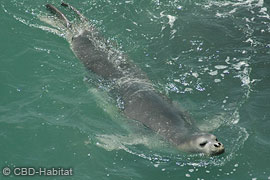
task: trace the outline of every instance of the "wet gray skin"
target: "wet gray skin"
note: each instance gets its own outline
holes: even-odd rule
[[[151,82],[143,72],[128,60],[126,56],[103,43],[103,44],[99,42],[100,38],[95,31],[93,27],[89,28],[85,27],[83,30],[77,31],[71,31],[74,26],[67,19],[63,13],[53,6],[48,4],[47,7],[52,13],[56,14],[66,27],[67,31],[73,32],[72,37],[70,41],[71,47],[74,53],[87,69],[105,79],[111,81],[114,86],[114,89],[121,99],[124,105],[123,112],[127,117],[138,121],[142,123],[146,126],[183,151],[194,153],[203,153],[209,155],[218,155],[224,153],[224,148],[223,144],[219,142],[215,136],[211,134],[203,132],[195,126],[191,118],[184,113],[180,108],[175,105],[167,98],[155,90]],[[78,15],[83,24],[87,19],[78,12],[75,8],[63,2],[62,5],[69,8]]]

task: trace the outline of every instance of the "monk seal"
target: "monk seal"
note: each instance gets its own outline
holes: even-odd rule
[[[110,81],[115,92],[116,91],[123,105],[122,112],[129,118],[136,120],[140,122],[173,144],[179,149],[187,152],[196,153],[203,153],[207,155],[218,155],[224,153],[224,145],[217,140],[216,136],[202,131],[194,125],[193,120],[184,112],[170,100],[156,90],[146,74],[142,71],[124,55],[107,44],[106,41],[102,41],[98,33],[92,25],[87,26],[83,25],[88,21],[79,11],[69,4],[62,2],[61,5],[73,11],[79,18],[80,24],[72,24],[61,11],[51,4],[46,5],[47,9],[57,16],[64,26],[66,31],[71,34],[71,38],[68,38],[71,48],[76,56],[77,56],[87,69],[96,74],[102,78]]]

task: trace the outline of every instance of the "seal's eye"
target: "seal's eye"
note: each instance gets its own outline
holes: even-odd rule
[[[203,147],[207,144],[207,141],[205,141],[199,144],[202,148]]]

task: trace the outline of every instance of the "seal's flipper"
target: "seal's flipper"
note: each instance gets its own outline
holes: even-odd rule
[[[62,2],[61,5],[65,7],[68,7],[69,8],[77,14],[82,22],[88,21],[87,20],[77,9],[70,5],[64,2]]]
[[[71,26],[70,22],[69,21],[66,17],[62,12],[52,5],[50,4],[48,4],[46,5],[47,9],[48,9],[53,13],[57,15],[60,20],[64,23],[65,27],[70,28]]]

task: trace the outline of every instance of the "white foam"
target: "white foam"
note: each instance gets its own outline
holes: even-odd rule
[[[242,66],[249,66],[245,61],[242,61],[238,62],[238,63],[233,65],[233,66],[236,70],[240,70]]]
[[[211,75],[211,76],[215,76],[219,73],[218,72],[216,69],[215,71],[211,71],[207,73]]]
[[[167,17],[169,20],[168,24],[170,25],[170,28],[172,28],[176,19],[176,17],[171,15],[167,15]]]
[[[227,68],[229,66],[223,65],[216,65],[215,68],[219,70]]]
[[[171,29],[173,27],[174,23],[177,18],[176,16],[169,15],[165,15],[163,10],[160,14],[160,17],[162,17],[166,16],[168,18],[169,22],[168,23]]]
[[[196,72],[192,72],[192,76],[196,78],[198,78],[199,74]]]

